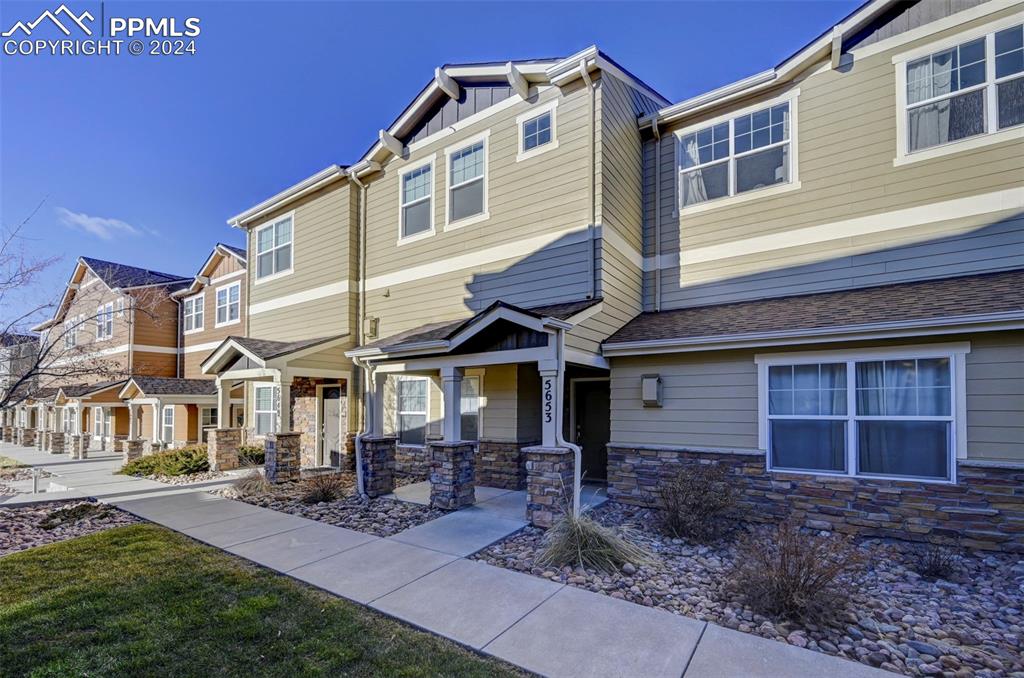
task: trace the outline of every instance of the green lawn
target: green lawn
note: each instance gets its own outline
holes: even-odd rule
[[[513,675],[509,666],[480,657],[457,646],[228,555],[155,525],[138,525],[114,529],[0,558],[0,675],[7,676],[247,676],[357,675],[362,676],[488,676]]]

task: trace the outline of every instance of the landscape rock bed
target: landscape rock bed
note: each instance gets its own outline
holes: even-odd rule
[[[741,595],[731,589],[728,573],[737,557],[735,534],[711,546],[695,545],[660,533],[657,511],[611,502],[594,510],[593,517],[604,525],[633,527],[635,540],[657,557],[651,565],[627,565],[612,575],[575,568],[538,567],[534,561],[542,546],[543,530],[530,527],[478,553],[475,558],[484,562],[675,613],[907,675],[984,676],[1024,676],[1022,633],[1024,629],[1024,561],[1013,555],[966,551],[952,580],[929,580],[915,573],[907,545],[865,539],[857,544],[868,556],[869,567],[859,575],[845,608],[837,612],[832,622],[820,625],[772,620],[745,607]]]
[[[12,495],[18,493],[15,489],[7,484],[20,481],[31,481],[33,477],[33,471],[32,467],[21,466],[12,468],[0,468],[0,495]],[[53,474],[39,468],[37,471],[39,480],[54,477]]]
[[[84,501],[63,501],[13,508],[0,508],[0,557],[27,549],[90,534],[115,527],[142,522],[137,518],[108,505]]]
[[[221,480],[229,477],[228,473],[213,471],[173,476],[158,474],[154,474],[142,476],[137,476],[147,479],[171,485],[188,485],[203,482]]]
[[[384,498],[366,499],[357,495],[355,489],[355,477],[353,473],[343,473],[346,496],[336,501],[307,504],[300,500],[303,491],[301,482],[281,483],[268,494],[248,497],[239,497],[232,488],[216,491],[220,495],[266,508],[382,537],[387,537],[445,515],[446,512],[426,506]]]

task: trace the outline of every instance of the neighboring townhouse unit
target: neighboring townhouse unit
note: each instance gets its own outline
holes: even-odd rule
[[[142,451],[156,447],[177,447],[206,441],[210,431],[218,426],[216,382],[200,370],[199,365],[226,337],[243,332],[247,315],[247,262],[245,250],[218,242],[190,283],[171,294],[178,304],[179,356],[174,377],[146,375],[135,376],[122,386],[118,396],[126,401],[136,427],[130,437],[147,440]],[[236,388],[231,398],[228,422],[234,426],[242,426],[244,413],[242,388]]]

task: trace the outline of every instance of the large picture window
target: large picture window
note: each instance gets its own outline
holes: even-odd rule
[[[292,270],[293,244],[293,220],[292,215],[288,215],[258,229],[256,233],[256,276],[257,280],[286,273]]]
[[[764,428],[770,469],[779,470],[946,481],[953,479],[956,437],[954,371],[954,354],[906,357],[891,355],[818,362],[787,362],[783,356],[762,365]]]
[[[427,163],[409,171],[402,175],[401,186],[401,218],[400,237],[405,238],[433,231],[433,217],[432,196],[433,182],[432,175],[433,163]]]
[[[1024,25],[1016,25],[905,62],[906,153],[911,153],[1010,128],[1024,123]]]
[[[689,206],[790,182],[792,177],[791,130],[791,101],[786,101],[695,130],[680,135],[680,193],[683,208]]]
[[[265,435],[276,431],[277,409],[277,389],[273,386],[256,386],[254,390],[254,406],[255,430],[256,435]]]
[[[429,380],[425,377],[413,377],[403,376],[398,379],[396,387],[397,403],[396,411],[399,442],[408,445],[424,445],[426,441],[426,432],[428,412],[428,396]]]

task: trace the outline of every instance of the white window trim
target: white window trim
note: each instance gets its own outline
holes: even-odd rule
[[[214,301],[215,299],[214,312],[215,328],[223,327],[237,324],[241,322],[241,310],[242,306],[241,295],[241,284],[239,280],[228,285],[219,287],[214,290]],[[219,302],[219,295],[222,290],[225,291],[227,301],[226,308],[230,309],[230,290],[233,288],[238,288],[238,311],[237,318],[223,322],[219,322],[218,318],[220,305]]]
[[[292,274],[295,268],[296,252],[296,230],[295,209],[269,221],[254,230],[251,249],[253,256],[252,264],[253,268],[253,284],[257,285],[275,280]],[[258,277],[258,260],[260,252],[258,251],[259,233],[287,219],[291,219],[291,258],[289,268],[262,277]],[[276,249],[277,245],[271,250]]]
[[[800,189],[802,184],[799,175],[798,142],[798,101],[801,89],[796,88],[779,96],[708,119],[687,126],[674,132],[676,149],[676,215],[691,215],[758,199],[767,198]],[[734,164],[735,156],[732,152],[733,136],[731,122],[735,118],[786,102],[789,102],[790,118],[789,141],[778,144],[789,143],[790,180],[784,183],[731,195],[683,207],[682,183],[684,172],[694,169],[684,170],[682,160],[682,138],[689,134],[724,122],[730,122],[730,155],[728,161],[730,165],[730,191],[735,180]],[[763,147],[747,153],[755,153],[767,147]]]
[[[489,206],[489,143],[490,129],[481,133],[464,139],[445,148],[443,152],[445,157],[445,231],[454,230],[490,219]],[[483,143],[483,174],[482,179],[483,189],[482,212],[455,221],[451,221],[451,193],[453,189],[476,180],[476,178],[458,185],[451,185],[450,180],[450,157],[453,153],[463,150],[477,143]]]
[[[112,301],[99,305],[96,312],[96,328],[95,341],[103,341],[111,339],[113,336],[114,305]]]
[[[516,117],[516,123],[518,135],[516,163],[521,162],[558,148],[559,144],[557,134],[557,107],[560,100],[556,99],[529,110]],[[550,112],[551,122],[551,141],[545,144],[526,151],[523,150],[524,142],[524,123],[541,116]]]
[[[278,399],[276,391],[277,386],[273,385],[255,384],[253,394],[253,426],[254,434],[260,436],[265,436],[269,433],[276,432],[278,409],[274,406]],[[262,389],[269,389],[271,392],[271,405],[273,409],[267,410],[263,410],[257,409],[259,401],[258,392]],[[272,423],[270,431],[262,432],[257,432],[259,418],[258,414],[270,414]]]
[[[428,441],[428,432],[430,420],[431,400],[430,394],[431,388],[431,378],[427,376],[411,375],[399,375],[396,381],[422,381],[426,382],[425,396],[425,410],[422,412],[401,410],[400,405],[401,399],[398,385],[396,382],[395,393],[395,432],[399,440],[399,444],[408,447],[425,447]],[[401,414],[424,414],[424,444],[420,445],[404,443],[401,442]]]
[[[465,374],[463,379],[473,379],[477,380],[478,384],[477,430],[477,443],[484,438],[484,413],[486,400],[484,394],[484,372],[479,373]],[[460,403],[460,417],[461,415],[461,401]]]
[[[164,405],[161,411],[160,431],[162,441],[166,443],[173,443],[174,439],[175,423],[175,410],[174,405]],[[170,424],[167,423],[167,413],[170,412]],[[170,436],[167,435],[167,430],[170,426]]]
[[[957,460],[967,458],[966,356],[971,350],[970,342],[950,343],[896,346],[843,350],[810,351],[786,353],[756,354],[754,358],[758,373],[758,446],[765,454],[766,469],[772,473],[787,473],[804,475],[849,477],[867,480],[890,480],[942,484],[957,484]],[[768,367],[775,365],[793,365],[838,362],[850,363],[873,360],[939,358],[950,358],[951,379],[952,454],[949,460],[950,479],[938,479],[868,474],[861,475],[856,473],[856,433],[851,426],[847,426],[847,472],[776,469],[770,468],[768,401]],[[850,394],[855,391],[855,383],[848,370],[847,387],[847,415],[839,417],[846,421],[855,421],[856,398]],[[902,418],[916,420],[916,416]],[[882,417],[887,420],[897,417]]]
[[[997,112],[995,104],[995,91],[997,82],[995,78],[994,33],[1024,23],[1024,11],[913,49],[893,56],[892,61],[895,69],[896,91],[895,111],[896,115],[896,156],[893,161],[893,166],[900,166],[985,147],[994,144],[1024,138],[1024,124],[1004,130],[997,130]],[[986,72],[986,81],[985,85],[956,92],[952,96],[977,89],[986,89],[986,133],[913,152],[908,152],[907,117],[906,67],[909,62],[985,36]],[[1022,74],[1016,74],[999,80],[998,82],[1018,78]],[[923,104],[919,101],[914,106]]]
[[[399,246],[428,238],[436,234],[435,219],[437,205],[435,201],[437,176],[435,164],[436,158],[436,152],[416,162],[407,164],[398,171],[398,200],[397,239],[396,244]],[[430,191],[429,198],[431,205],[429,212],[430,222],[430,228],[426,231],[403,237],[404,207],[405,205],[403,201],[404,195],[403,187],[405,175],[427,165],[431,167],[430,178]]]
[[[193,328],[189,330],[183,330],[183,335],[189,335],[198,333],[203,331],[205,326],[206,311],[205,306],[205,293],[199,293],[182,300],[182,327],[185,328],[185,319],[187,315],[185,311],[185,302],[192,301],[193,310],[192,315],[194,324],[196,301],[197,299],[202,309],[202,325]]]
[[[201,430],[212,428],[217,428],[217,417],[212,416],[213,411],[217,410],[217,406],[202,406],[200,408],[199,425]],[[204,415],[209,412],[211,414],[212,424],[207,425],[203,424]]]

